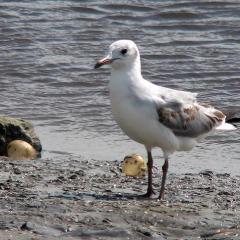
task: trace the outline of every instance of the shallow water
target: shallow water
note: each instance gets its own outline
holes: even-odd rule
[[[43,157],[55,161],[74,155],[82,159],[116,160],[121,161],[125,155],[135,152],[146,155],[142,146],[128,139],[121,131],[113,120],[109,103],[108,88],[109,69],[93,70],[94,62],[104,56],[109,44],[116,40],[126,38],[134,40],[139,46],[142,58],[142,67],[144,77],[160,85],[197,92],[201,100],[210,101],[220,107],[235,107],[240,105],[240,30],[240,1],[169,1],[125,1],[121,4],[114,1],[0,1],[0,66],[1,114],[25,118],[33,122],[40,137],[44,148]],[[170,172],[197,172],[207,168],[215,171],[239,174],[240,164],[239,130],[234,132],[226,132],[209,137],[190,153],[178,153],[173,156],[170,163]],[[162,163],[160,150],[154,150],[155,163]]]

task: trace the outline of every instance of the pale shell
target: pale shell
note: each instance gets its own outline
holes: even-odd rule
[[[7,147],[7,154],[10,159],[17,160],[31,160],[36,158],[37,156],[37,151],[28,143],[24,141],[20,140],[14,140],[9,143]]]
[[[142,156],[141,156],[138,154],[131,154],[133,155],[126,156],[122,164],[122,171],[126,176],[130,176],[139,177],[144,176],[146,171],[147,167],[146,163]]]

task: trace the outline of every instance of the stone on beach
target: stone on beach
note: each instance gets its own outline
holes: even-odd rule
[[[3,156],[8,156],[8,150],[10,150],[10,155],[13,154],[14,150],[19,143],[24,145],[21,146],[24,146],[20,152],[19,151],[15,151],[14,155],[14,159],[18,158],[16,152],[22,153],[18,156],[21,157],[23,153],[22,150],[24,149],[28,149],[28,155],[32,158],[40,157],[41,155],[42,148],[40,140],[36,134],[34,130],[33,125],[28,121],[21,119],[14,118],[6,116],[0,116],[0,155]],[[10,143],[15,140],[22,140],[19,142]],[[32,145],[29,148],[28,144]],[[27,142],[23,144],[22,142]],[[31,149],[31,153],[30,155],[30,150]],[[12,147],[15,146],[15,148]],[[16,148],[19,149],[19,147]]]

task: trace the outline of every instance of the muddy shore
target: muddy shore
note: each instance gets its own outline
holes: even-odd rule
[[[9,161],[5,159],[0,159],[0,206],[1,210],[0,223],[0,239],[28,240],[47,239],[185,239],[240,239],[240,176],[231,176],[227,174],[218,174],[207,170],[198,174],[187,173],[183,175],[169,174],[167,184],[165,202],[160,202],[155,199],[147,200],[138,199],[134,197],[146,191],[147,178],[132,178],[123,176],[120,170],[120,165],[118,161],[100,162],[96,160],[80,160],[76,157],[67,157],[57,165],[48,159],[29,161]],[[160,173],[155,170],[154,177],[154,189],[159,190]]]

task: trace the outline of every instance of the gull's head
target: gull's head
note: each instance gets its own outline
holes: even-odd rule
[[[107,64],[110,64],[113,69],[118,69],[123,68],[130,67],[135,63],[138,58],[139,60],[139,53],[138,49],[136,45],[133,41],[129,40],[120,40],[111,44],[109,48],[109,51],[106,57],[105,57],[96,63],[95,68],[95,69]]]

